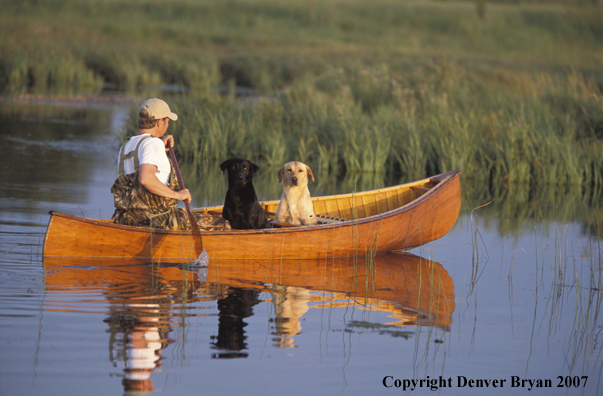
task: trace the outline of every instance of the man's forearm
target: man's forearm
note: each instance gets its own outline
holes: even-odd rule
[[[155,174],[157,169],[156,166],[148,164],[142,164],[140,167],[140,175],[139,179],[142,185],[149,191],[155,194],[165,197],[176,199],[180,199],[178,192],[173,190],[159,181],[159,180]]]

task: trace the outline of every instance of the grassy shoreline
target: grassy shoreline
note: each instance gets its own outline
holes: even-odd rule
[[[540,184],[583,185],[597,190],[603,188],[603,97],[597,84],[577,74],[556,78],[542,74],[517,77],[501,71],[497,82],[490,81],[491,75],[468,74],[452,61],[417,70],[421,84],[410,73],[398,80],[387,68],[354,70],[339,69],[324,78],[310,79],[292,86],[276,100],[250,101],[243,103],[235,97],[212,96],[194,102],[190,98],[173,99],[174,108],[182,118],[172,126],[179,139],[179,155],[194,166],[201,167],[207,161],[218,161],[235,156],[249,158],[276,168],[292,158],[309,164],[317,174],[356,172],[385,173],[416,178],[461,168],[466,177],[488,184],[496,182]]]
[[[486,7],[480,10],[473,1],[418,0],[370,2],[334,0],[312,1],[257,0],[253,1],[178,0],[168,3],[154,0],[126,3],[115,0],[9,1],[0,12],[0,88],[5,94],[48,93],[71,95],[99,92],[104,82],[141,95],[166,95],[150,88],[172,83],[190,89],[190,93],[169,98],[181,119],[172,125],[179,139],[178,154],[194,168],[235,156],[249,158],[275,168],[292,159],[308,162],[319,175],[357,171],[413,178],[460,168],[466,177],[488,184],[513,183],[579,185],[597,192],[603,188],[603,22],[603,4],[585,0],[541,2],[536,0],[480,2]],[[219,95],[214,88],[222,86],[262,89],[264,98],[242,100],[233,94]]]

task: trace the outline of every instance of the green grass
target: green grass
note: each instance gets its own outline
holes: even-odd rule
[[[277,167],[294,158],[310,165],[318,176],[355,171],[381,173],[416,178],[461,168],[465,176],[488,185],[493,182],[538,184],[583,185],[599,191],[603,185],[603,97],[597,84],[574,73],[564,76],[522,74],[511,77],[502,69],[493,75],[469,73],[455,62],[442,61],[429,67],[420,67],[401,78],[381,67],[374,69],[339,69],[318,78],[309,78],[293,85],[275,101],[241,101],[234,97],[213,96],[198,100],[173,98],[174,110],[182,117],[171,127],[179,140],[178,154],[199,168],[205,161],[216,162],[235,156],[248,158],[268,166]]]
[[[603,186],[603,5],[590,1],[459,1],[379,0],[369,3],[358,0],[293,1],[277,0],[236,1],[192,0],[123,2],[115,0],[8,1],[0,11],[0,89],[6,94],[100,92],[103,82],[142,96],[166,95],[155,88],[163,84],[178,84],[191,90],[185,95],[168,99],[181,118],[171,127],[178,140],[177,152],[184,162],[198,169],[234,156],[250,158],[265,167],[278,167],[293,158],[308,163],[320,177],[354,171],[388,175],[389,179],[414,178],[460,168],[466,177],[488,185],[507,183],[582,185],[598,194]],[[214,89],[220,86],[257,88],[263,91],[263,100],[242,100],[232,95],[218,95]],[[127,131],[133,133],[133,118]]]
[[[58,85],[71,84],[84,87],[99,80],[116,84],[123,88],[160,83],[178,83],[201,91],[232,79],[238,85],[261,88],[284,87],[306,74],[319,75],[329,66],[344,66],[349,63],[373,64],[387,63],[394,70],[403,72],[408,65],[426,64],[436,56],[456,56],[465,64],[476,67],[502,65],[522,69],[542,69],[577,68],[591,72],[602,68],[603,8],[589,1],[560,1],[544,3],[529,1],[488,2],[483,19],[479,17],[475,1],[379,0],[369,3],[360,0],[290,1],[281,0],[229,1],[205,0],[144,0],[133,2],[113,0],[6,1],[0,12],[1,57],[2,75],[0,89],[13,91],[19,87],[41,90]],[[73,78],[53,77],[57,60],[65,63],[64,72]]]

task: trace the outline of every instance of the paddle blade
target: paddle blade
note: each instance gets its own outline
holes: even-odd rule
[[[201,253],[197,259],[193,261],[193,265],[197,267],[208,267],[209,263],[209,257],[205,249],[203,249]]]

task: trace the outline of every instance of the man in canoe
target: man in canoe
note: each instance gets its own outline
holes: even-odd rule
[[[119,175],[111,188],[114,198],[115,211],[113,217],[116,223],[133,226],[139,226],[170,230],[190,230],[191,226],[187,212],[182,209],[175,209],[179,201],[191,202],[191,195],[188,189],[180,189],[175,170],[166,152],[174,143],[173,135],[166,135],[170,120],[176,121],[179,117],[171,111],[167,103],[160,99],[154,98],[144,102],[140,108],[137,121],[139,130],[138,134],[132,137],[120,148],[118,160]],[[209,217],[198,214],[196,220],[201,230],[230,230],[228,221],[218,217]]]

